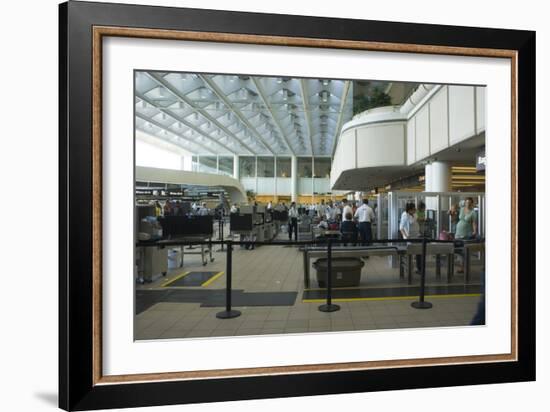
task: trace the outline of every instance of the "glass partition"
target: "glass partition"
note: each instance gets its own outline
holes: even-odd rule
[[[273,157],[257,157],[257,173],[258,177],[271,177],[271,178],[275,176],[275,165]]]
[[[413,203],[416,208],[416,216],[419,224],[420,234],[433,239],[437,239],[448,234],[455,235],[460,213],[467,199],[472,199],[474,213],[477,230],[476,236],[485,237],[485,193],[479,192],[398,192],[388,192],[388,238],[400,238],[399,226],[401,217],[406,208],[407,203]]]
[[[310,157],[298,157],[297,159],[298,177],[303,178],[311,178],[312,176],[312,158]]]
[[[239,160],[239,176],[242,178],[251,177],[255,177],[256,175],[256,158],[254,157],[240,157]]]
[[[199,172],[217,174],[217,157],[215,156],[200,156],[199,159]]]
[[[277,157],[276,161],[276,165],[277,177],[284,178],[292,177],[291,176],[291,159],[286,157]]]
[[[314,160],[314,177],[317,178],[328,178],[330,177],[331,165],[331,159],[329,158],[315,157]]]
[[[221,156],[218,158],[219,164],[219,174],[227,175],[229,176],[233,176],[233,164],[234,160],[232,156]]]

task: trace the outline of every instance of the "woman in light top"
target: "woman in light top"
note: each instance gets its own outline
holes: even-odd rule
[[[460,211],[458,218],[458,222],[456,226],[456,231],[455,238],[460,239],[467,239],[475,237],[477,234],[477,215],[475,211],[474,212],[473,199],[469,197],[465,199],[464,207]]]
[[[405,239],[418,238],[420,235],[420,231],[416,216],[416,208],[414,203],[407,203],[406,208],[401,217],[399,226],[401,235]],[[421,272],[421,266],[422,262],[421,255],[415,255],[416,271],[417,274]]]
[[[477,233],[477,215],[475,211],[474,212],[473,199],[469,197],[465,199],[464,206],[460,210],[458,218],[458,222],[456,226],[456,230],[455,239],[471,239],[476,237]],[[464,273],[464,258],[462,258],[462,265],[458,267],[457,273]]]

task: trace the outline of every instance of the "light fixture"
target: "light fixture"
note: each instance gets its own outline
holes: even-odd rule
[[[194,112],[194,120],[197,121],[198,121],[199,117],[199,113],[198,112]]]
[[[182,81],[186,81],[187,79],[187,74],[183,73],[179,75],[181,76],[180,77]]]
[[[184,101],[183,103],[181,100],[178,104],[179,109],[184,109],[185,107]]]
[[[166,120],[166,113],[162,112],[161,116],[162,120]]]
[[[165,95],[165,89],[161,86],[158,87],[159,95],[162,97],[166,96]]]
[[[288,98],[288,90],[286,89],[284,89],[282,90],[283,94],[283,100],[285,100],[285,102]],[[288,106],[287,104],[287,108],[288,110]]]
[[[326,86],[324,87],[329,86],[327,85],[331,82],[330,81],[329,79],[323,79],[322,82],[323,86]]]
[[[144,100],[142,100],[142,108],[147,108],[147,104],[148,105],[146,101]]]

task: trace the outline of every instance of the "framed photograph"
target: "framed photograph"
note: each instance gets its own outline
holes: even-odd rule
[[[59,406],[68,411],[525,381],[535,380],[535,167],[535,32],[525,31],[70,1],[60,5],[60,143]]]

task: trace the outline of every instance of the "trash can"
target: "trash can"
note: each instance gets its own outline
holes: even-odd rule
[[[342,257],[338,258],[332,258],[332,287],[351,287],[360,285],[362,267],[364,266],[364,262],[359,258],[353,258]],[[316,260],[313,265],[317,273],[317,281],[320,287],[326,287],[327,273],[328,266],[326,257]]]
[[[168,269],[175,269],[179,267],[180,266],[181,258],[181,251],[178,249],[171,249],[168,253]]]

